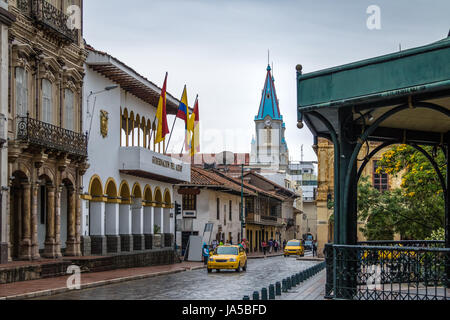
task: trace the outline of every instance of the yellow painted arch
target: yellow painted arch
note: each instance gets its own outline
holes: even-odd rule
[[[155,202],[157,207],[161,207],[163,204],[163,198],[161,190],[159,187],[156,187],[154,194],[154,202]]]
[[[167,206],[172,206],[172,202],[170,190],[166,188],[164,192],[164,204]]]
[[[125,202],[131,203],[131,196],[129,184],[128,185],[127,181],[123,180],[121,183],[119,190],[119,194],[122,200],[122,203],[127,203]]]
[[[144,191],[144,200],[146,205],[150,205],[153,201],[152,191],[150,186],[148,185],[146,185]]]
[[[133,197],[138,199],[142,199],[143,197],[142,193],[142,189],[139,183],[137,182],[136,182],[133,187],[132,192]]]

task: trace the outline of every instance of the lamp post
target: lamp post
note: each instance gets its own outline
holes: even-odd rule
[[[246,237],[244,237],[244,228],[245,222],[244,207],[244,164],[242,164],[241,179],[241,213],[240,211],[241,217],[241,240],[244,239],[246,239]]]
[[[94,117],[96,100],[95,98],[92,112],[92,114],[89,110],[89,106],[90,98],[99,94],[116,89],[117,87],[118,89],[118,85],[111,85],[113,86],[108,86],[106,87],[102,90],[95,92],[93,92],[91,91],[87,98],[87,115],[91,118],[90,120],[90,124],[88,134],[88,142],[90,137],[91,132],[93,117]]]

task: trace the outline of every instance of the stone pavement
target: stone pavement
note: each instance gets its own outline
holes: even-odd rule
[[[296,287],[294,287],[287,293],[283,293],[281,297],[277,298],[277,300],[306,300],[310,301],[315,300],[325,300],[324,295],[325,297],[326,272],[326,269],[322,271],[315,276],[303,283]]]
[[[81,289],[92,288],[122,282],[147,278],[193,270],[204,268],[203,263],[195,262],[184,262],[176,264],[163,266],[157,266],[138,268],[122,269],[103,272],[91,273],[81,273]],[[19,282],[8,284],[4,284],[0,285],[0,300],[5,300],[24,299],[57,294],[70,291],[67,287],[66,283],[70,275],[60,277]]]

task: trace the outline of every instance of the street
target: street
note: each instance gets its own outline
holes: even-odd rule
[[[294,258],[277,257],[264,259],[249,259],[247,272],[237,273],[233,271],[224,271],[208,274],[205,269],[180,273],[141,280],[133,281],[96,288],[78,291],[47,297],[38,298],[41,300],[187,300],[241,300],[244,295],[251,295],[254,291],[258,291],[285,278],[301,271],[316,264],[316,262],[299,261]]]

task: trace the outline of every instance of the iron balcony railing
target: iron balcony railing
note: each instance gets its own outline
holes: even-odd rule
[[[36,23],[42,26],[57,36],[62,40],[66,42],[77,42],[78,36],[78,30],[69,28],[68,24],[70,17],[47,1],[45,0],[17,0],[17,8],[23,13],[36,21]]]
[[[333,299],[364,300],[450,300],[450,249],[442,247],[443,243],[438,241],[409,241],[404,242],[382,242],[389,244],[385,246],[375,245],[371,246],[369,241],[363,245],[351,246],[327,244],[325,248],[325,253],[327,269],[326,292],[326,298]]]
[[[17,139],[23,142],[25,142],[31,145],[52,150],[65,152],[71,155],[83,157],[87,157],[88,153],[88,142],[87,135],[85,135],[50,124],[28,117],[18,117],[17,135]]]

